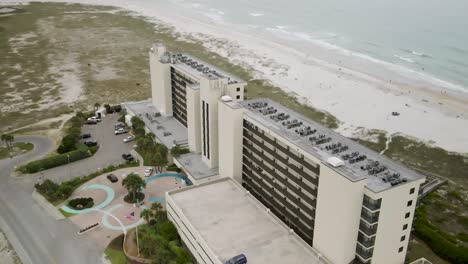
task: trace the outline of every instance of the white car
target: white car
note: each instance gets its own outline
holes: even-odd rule
[[[87,119],[88,121],[92,121],[101,122],[101,119],[95,116],[93,116]]]
[[[124,134],[128,132],[128,131],[123,128],[120,128],[116,130],[115,129],[114,134],[117,135]]]
[[[129,136],[123,139],[124,144],[125,143],[127,143],[133,141],[135,138],[135,136]]]
[[[152,175],[154,170],[152,169],[154,168],[149,167],[148,169],[147,167],[144,173],[144,176],[147,177],[151,176]]]

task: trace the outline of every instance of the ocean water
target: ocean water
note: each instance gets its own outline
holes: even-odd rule
[[[263,34],[269,34],[282,38],[293,39],[298,42],[319,44],[328,49],[343,50],[370,60],[388,62],[450,82],[468,91],[468,0],[385,0],[381,1],[369,0],[206,0],[170,0],[171,3],[184,7],[185,11],[223,25],[230,25],[238,28],[253,29]]]

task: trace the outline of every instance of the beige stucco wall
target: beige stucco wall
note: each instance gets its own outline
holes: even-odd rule
[[[227,84],[227,79],[217,79],[213,80],[202,78],[200,81],[200,115],[203,115],[201,108],[202,108],[202,101],[205,101],[209,106],[209,130],[210,152],[210,159],[202,155],[202,159],[210,168],[214,168],[218,167],[218,100],[223,94],[224,89]],[[201,133],[201,149],[203,149],[203,133]],[[200,118],[202,123],[203,118]]]
[[[383,192],[376,194],[366,191],[367,195],[374,199],[378,198],[382,198],[381,206],[372,261],[372,263],[393,264],[400,264],[404,263],[414,216],[418,193],[420,184],[425,181],[422,179],[397,186]],[[403,224],[408,224],[408,228],[403,231]],[[410,188],[415,188],[414,194],[410,194]],[[410,218],[405,218],[406,212],[410,212]],[[407,206],[408,201],[413,201],[411,206]],[[405,236],[405,241],[400,241],[401,236]],[[404,247],[402,252],[398,252],[400,247]]]
[[[232,177],[240,183],[242,182],[242,137],[243,114],[244,108],[233,108],[223,101],[219,99],[218,103],[219,123],[219,172],[222,177]]]
[[[187,112],[187,124],[188,142],[189,148],[191,152],[201,152],[201,133],[200,98],[200,93],[199,89],[186,88],[186,96],[187,104],[186,102]]]
[[[150,70],[151,81],[152,97],[153,104],[156,108],[160,110],[162,115],[167,116],[172,116],[172,101],[171,86],[170,65],[169,63],[165,64],[160,62],[160,56],[166,51],[165,47],[159,45],[155,45],[149,52]]]
[[[357,239],[365,180],[354,182],[337,173],[327,166],[322,164],[320,171],[320,175],[316,213],[313,246],[334,264],[348,264],[354,259],[355,255]]]

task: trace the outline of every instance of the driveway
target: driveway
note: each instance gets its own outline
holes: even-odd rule
[[[136,142],[123,143],[124,138],[131,134],[114,135],[114,125],[120,116],[117,114],[110,114],[103,118],[102,121],[95,125],[85,125],[81,128],[83,133],[90,133],[93,139],[97,141],[100,147],[94,156],[65,165],[40,172],[35,175],[40,175],[44,178],[53,180],[57,182],[61,182],[80,176],[84,176],[110,165],[117,165],[124,162],[121,156],[124,153],[129,153],[135,143]]]
[[[100,263],[103,250],[103,246],[76,234],[76,226],[68,220],[57,221],[38,205],[31,196],[37,178],[31,176],[19,178],[9,177],[15,166],[30,160],[40,158],[53,149],[53,144],[48,138],[37,136],[18,137],[17,141],[34,143],[35,147],[31,152],[9,159],[0,160],[0,227],[7,236],[24,264],[46,264],[65,263],[69,264]]]

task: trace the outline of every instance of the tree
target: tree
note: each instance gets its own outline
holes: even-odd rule
[[[99,109],[100,105],[100,103],[96,102],[94,105],[94,107],[95,111]]]
[[[138,175],[134,173],[130,173],[122,182],[122,186],[123,186],[128,190],[129,196],[131,193],[132,197],[132,201],[136,202],[137,193],[140,193],[141,189],[146,187],[146,184],[144,180]]]
[[[4,141],[8,149],[11,150],[13,141],[14,141],[14,136],[9,134],[2,134],[1,136],[1,140]]]
[[[161,218],[161,214],[163,214],[164,213],[163,208],[161,204],[162,203],[154,202],[156,203],[152,203],[151,207],[151,211],[153,212],[154,217],[156,217],[156,219],[160,219]]]
[[[149,225],[150,221],[154,216],[153,212],[152,211],[148,209],[145,209],[140,213],[140,217],[144,219]]]

